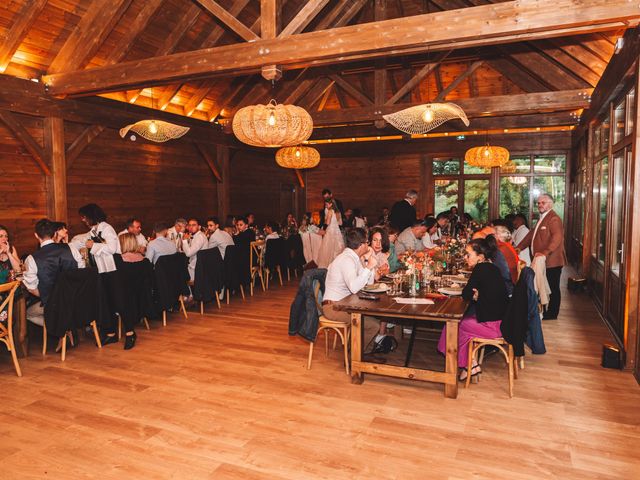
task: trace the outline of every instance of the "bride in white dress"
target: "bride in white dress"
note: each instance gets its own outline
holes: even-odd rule
[[[341,215],[336,204],[333,200],[324,204],[326,209],[325,221],[328,225],[324,234],[321,245],[319,250],[317,264],[319,268],[327,268],[334,258],[344,250],[344,242],[342,234],[339,227],[342,223]]]

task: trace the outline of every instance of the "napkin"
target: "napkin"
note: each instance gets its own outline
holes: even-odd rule
[[[434,304],[434,301],[431,300],[426,298],[413,298],[395,297],[394,299],[397,303],[404,304]]]

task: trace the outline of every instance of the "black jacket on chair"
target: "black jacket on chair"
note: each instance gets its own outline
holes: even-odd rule
[[[297,334],[311,342],[315,342],[319,320],[318,307],[317,307],[313,285],[316,280],[320,282],[321,291],[325,290],[325,280],[328,269],[313,269],[305,271],[299,285],[298,291],[290,308],[290,314],[288,332],[289,335],[293,336]]]
[[[196,301],[208,302],[214,300],[214,292],[219,292],[222,288],[224,284],[224,266],[221,254],[218,248],[200,250],[197,254],[197,259],[195,271],[193,294]]]
[[[144,317],[152,317],[153,309],[153,299],[152,295],[153,283],[153,268],[149,260],[145,259],[139,262],[122,262],[118,267],[122,283],[123,297],[123,307],[120,313],[126,331],[132,330],[137,323]]]
[[[275,271],[276,267],[280,266],[282,272],[286,272],[288,264],[288,256],[284,239],[280,237],[280,238],[266,240],[265,247],[266,248],[264,261],[265,265],[271,272]]]
[[[85,268],[60,272],[49,296],[44,312],[45,322],[49,334],[61,338],[67,331],[87,326],[94,320],[99,324],[109,323],[110,312],[104,288],[102,288],[102,279],[96,268]]]
[[[411,205],[405,200],[400,201],[395,203],[392,208],[389,217],[390,224],[395,227],[401,232],[415,223],[417,218],[417,215],[415,207]]]
[[[235,245],[230,245],[226,247],[225,256],[223,263],[223,269],[224,287],[230,291],[238,290],[241,284],[245,285],[249,283],[248,280],[245,284],[241,280],[241,274],[240,270],[242,269],[242,276],[244,280],[244,270],[249,268],[248,263],[239,265],[238,252],[239,247]]]
[[[174,254],[161,256],[157,261],[154,268],[154,300],[157,307],[161,310],[168,310],[174,307],[177,302],[180,295],[189,295],[188,284],[189,278],[187,257],[183,253],[179,252]]]
[[[286,248],[288,255],[288,268],[296,269],[301,268],[306,264],[303,248],[302,238],[300,234],[295,234],[288,237],[285,242]]]

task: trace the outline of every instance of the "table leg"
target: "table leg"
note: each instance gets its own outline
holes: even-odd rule
[[[18,357],[22,358],[27,356],[27,329],[26,306],[26,301],[23,295],[14,301],[14,339]]]
[[[446,343],[445,372],[451,377],[447,380],[453,380],[453,383],[445,383],[445,396],[449,398],[457,398],[458,390],[458,382],[457,378],[458,370],[458,334],[459,322],[455,321],[448,321],[446,325]]]
[[[362,347],[361,340],[362,336],[361,332],[362,324],[362,315],[358,313],[351,313],[351,357],[352,365],[351,367],[352,383],[357,384],[361,384],[363,381],[363,374],[354,363],[355,361],[359,364],[362,360]]]

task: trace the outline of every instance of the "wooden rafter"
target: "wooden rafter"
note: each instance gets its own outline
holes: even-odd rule
[[[130,5],[132,0],[111,0],[107,2],[100,0],[93,0],[87,11],[55,57],[48,68],[48,73],[57,73],[81,69],[93,57],[113,28]]]
[[[595,87],[601,77],[587,66],[583,64],[575,58],[559,48],[557,48],[550,42],[546,40],[541,40],[537,42],[532,42],[531,47],[536,50],[541,54],[546,56],[553,60],[559,67],[564,69],[568,73],[585,82],[590,86]]]
[[[337,74],[332,74],[328,76],[332,80],[342,89],[353,98],[359,102],[363,105],[370,105],[374,102],[365,94],[363,92],[352,85],[342,76]]]
[[[335,84],[333,85],[327,89],[321,98],[317,108],[318,112],[324,110],[326,104],[334,89]]]
[[[46,4],[48,0],[27,0],[24,4],[20,11],[15,16],[15,21],[0,44],[0,74],[5,71],[13,56],[31,28],[34,24],[40,13]]]
[[[276,38],[278,31],[278,15],[277,0],[261,0],[260,7],[260,23],[261,27],[260,30],[262,39],[271,39]]]
[[[468,117],[474,117],[494,115],[521,114],[588,108],[589,104],[588,97],[592,89],[576,89],[578,90],[558,91],[510,95],[504,95],[480,97],[456,100],[457,104],[465,111]],[[327,110],[311,113],[315,125],[323,125],[370,122],[380,119],[382,115],[390,113],[417,105],[416,103],[394,104],[394,105],[355,107],[342,110]]]
[[[251,41],[258,40],[260,37],[254,33],[254,32],[241,22],[231,13],[224,8],[214,0],[196,0],[199,4],[217,18],[240,37],[246,41]]]
[[[282,38],[302,32],[306,27],[329,2],[329,0],[309,0],[303,7],[282,31],[278,36],[278,37]]]
[[[305,183],[301,172],[299,169],[295,169],[295,174],[301,188],[305,188]]]
[[[315,83],[304,96],[301,101],[302,106],[308,110],[311,110],[312,106],[322,98],[327,89],[331,88],[334,83],[334,81],[328,78],[315,79]]]
[[[421,50],[428,46],[435,50],[448,50],[453,45],[460,47],[478,46],[598,31],[612,27],[634,25],[640,22],[640,9],[634,4],[625,0],[539,0],[533,3],[513,1],[477,7],[367,23],[324,31],[310,32],[289,37],[237,44],[181,53],[160,58],[155,57],[137,61],[44,77],[53,94],[73,94],[122,89],[127,86],[162,81],[172,81],[206,75],[255,71],[264,65],[289,65],[289,67],[366,58],[377,58]],[[459,24],[465,27],[453,29],[424,28],[424,25]],[[571,18],[548,13],[564,9],[572,9]],[[400,29],[404,35],[396,35]]]
[[[214,108],[214,109],[208,112],[209,121],[211,122],[215,120],[220,114],[222,110],[230,104],[235,98],[247,85],[250,81],[252,77],[246,77],[240,82],[233,82],[228,88],[225,93],[221,95]]]
[[[190,116],[194,113],[200,103],[204,100],[211,90],[212,88],[209,84],[203,83],[198,87],[194,93],[184,105],[184,111],[185,115]]]
[[[489,66],[500,74],[509,81],[516,85],[527,93],[534,92],[542,92],[551,89],[541,81],[516,64],[507,56],[504,57],[491,60],[487,62]]]
[[[84,150],[88,147],[90,143],[104,131],[105,127],[100,125],[87,126],[83,131],[66,150],[66,169],[69,170],[75,161]]]
[[[206,146],[196,142],[195,145],[198,151],[207,165],[208,165],[211,171],[217,180],[217,181],[221,183],[223,182],[223,178],[220,173],[215,163],[215,159]]]
[[[422,80],[429,75],[432,71],[438,67],[443,60],[451,54],[453,50],[449,50],[440,54],[436,59],[434,63],[429,63],[425,65],[408,81],[385,103],[389,105],[396,103],[419,85]]]
[[[159,98],[158,102],[156,106],[161,110],[165,110],[182,87],[182,84],[175,84],[167,87],[163,90]]]
[[[461,84],[465,80],[477,70],[478,68],[484,64],[484,60],[478,60],[469,65],[468,68],[443,90],[439,92],[437,96],[435,101],[437,102],[445,100],[447,95]]]
[[[0,119],[23,145],[32,156],[45,175],[50,176],[51,172],[46,162],[46,156],[42,148],[12,113],[4,110],[0,110]]]

